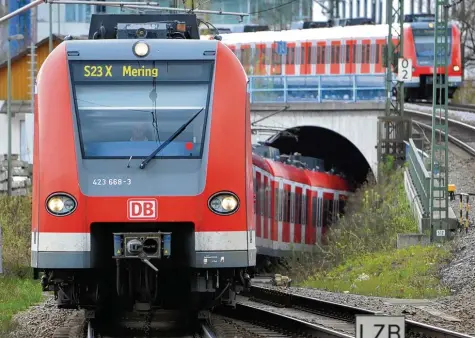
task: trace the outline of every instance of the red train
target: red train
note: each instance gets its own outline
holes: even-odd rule
[[[323,171],[324,163],[320,160],[298,156],[280,156],[277,149],[259,146],[253,155],[254,175],[254,193],[256,197],[255,212],[256,236],[256,244],[258,252],[259,264],[264,263],[271,257],[281,257],[292,251],[310,251],[315,248],[315,244],[321,243],[326,229],[343,213],[345,204],[350,192],[350,187],[344,177]]]
[[[360,85],[367,86],[378,84],[384,87],[385,64],[383,58],[383,50],[387,44],[388,25],[365,25],[306,29],[298,30],[275,31],[227,34],[222,35],[222,40],[236,55],[249,75],[269,75],[307,76],[318,75],[327,76],[350,75],[381,75],[381,77],[370,78]],[[432,82],[434,58],[434,28],[433,17],[425,15],[423,20],[413,19],[404,24],[404,57],[412,60],[412,79],[405,83],[407,99],[432,99]],[[461,32],[456,23],[452,22],[448,26],[447,36],[449,41],[449,97],[453,96],[454,91],[461,85],[463,70],[461,48]],[[304,79],[295,78],[288,84],[298,88],[315,87],[316,85],[310,78]],[[202,36],[201,39],[210,39],[210,36]],[[437,73],[442,73],[442,69],[438,69]],[[393,39],[395,45],[398,39]]]
[[[198,309],[211,305],[218,295],[223,302],[233,304],[235,293],[247,286],[250,279],[247,269],[256,265],[256,247],[253,212],[251,128],[246,74],[232,52],[219,41],[199,41],[196,15],[115,15],[92,15],[89,40],[65,41],[51,52],[38,73],[34,135],[34,171],[32,237],[32,267],[45,272],[42,278],[43,288],[55,291],[60,307],[95,309],[109,305],[131,311],[152,311],[158,307],[166,309]]]

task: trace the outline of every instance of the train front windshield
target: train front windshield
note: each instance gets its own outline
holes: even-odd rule
[[[418,28],[413,28],[413,33],[417,60],[419,65],[434,65],[434,29]],[[451,58],[452,32],[452,28],[448,28],[447,34],[448,42],[448,57]],[[444,57],[443,52],[439,55],[440,59]]]
[[[203,110],[178,137],[159,153],[156,157],[173,158],[201,158],[202,154],[214,64],[211,62],[201,61],[74,61],[70,63],[73,93],[83,158],[143,158],[149,156],[159,145],[165,141],[197,112]]]

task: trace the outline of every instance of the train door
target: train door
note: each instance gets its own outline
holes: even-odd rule
[[[272,43],[271,52],[271,60],[270,58],[271,64],[271,75],[282,75],[282,60],[283,56],[278,53],[278,47],[277,43]]]
[[[254,58],[254,62],[253,66],[254,68],[253,75],[266,75],[266,47],[265,43],[257,43],[255,44],[254,53],[255,57]]]
[[[309,199],[310,201],[312,200],[309,187],[305,185],[303,186],[302,187],[302,206],[300,212],[301,212],[301,216],[300,216],[302,220],[300,227],[300,243],[304,244],[306,243],[306,239],[307,233],[306,235],[307,220],[311,218],[308,217],[308,213],[311,209],[308,204]]]
[[[340,73],[340,66],[341,60],[340,55],[341,47],[340,49],[341,43],[340,41],[331,41],[330,62],[330,74],[335,75],[339,75]]]
[[[311,55],[312,43],[307,41],[300,43],[300,75],[310,75],[311,73]]]
[[[253,198],[254,202],[254,221],[256,225],[256,237],[260,237],[259,231],[259,227],[257,225],[258,218],[257,207],[258,185],[257,187],[257,169],[254,165],[253,167],[253,188],[254,194]]]
[[[323,191],[323,198],[322,217],[321,236],[320,240],[322,240],[326,233],[326,232],[331,225],[333,221],[334,207],[334,196],[333,192],[329,192],[325,191],[324,193]]]
[[[287,51],[286,58],[285,75],[295,75],[295,69],[296,59],[295,55],[296,51],[296,43],[294,42],[287,42]]]
[[[282,194],[283,218],[282,227],[283,228],[279,229],[280,242],[289,243],[290,241],[290,225],[291,219],[290,221],[291,211],[291,192],[292,186],[289,181],[284,181],[280,183],[283,185]]]
[[[289,182],[290,188],[290,193],[289,195],[290,199],[289,208],[289,237],[288,242],[293,244],[294,240],[294,236],[296,223],[296,214],[295,216],[296,202],[296,184],[293,182]]]
[[[362,47],[361,56],[361,74],[369,74],[370,72],[370,54],[371,40],[365,39],[363,39],[361,47]]]
[[[272,227],[271,238],[275,245],[277,241],[281,240],[281,232],[283,222],[282,199],[281,192],[283,189],[283,184],[280,178],[273,181],[273,189],[274,193],[273,204],[273,213],[274,217]],[[273,248],[276,249],[276,247]]]
[[[326,45],[326,41],[319,41],[317,42],[316,63],[316,74],[318,75],[322,75],[326,74],[326,49],[327,49]]]
[[[273,217],[272,216],[271,208],[272,194],[271,181],[270,176],[266,173],[265,172],[264,179],[264,209],[263,230],[262,237],[268,240],[272,237],[270,235],[271,231],[271,222]]]
[[[249,72],[251,71],[252,53],[252,49],[250,44],[241,44],[240,48],[241,52],[241,63],[243,67],[245,70],[246,74],[251,75],[253,75]]]
[[[293,237],[291,234],[291,241],[294,243],[300,243],[302,236],[302,216],[303,194],[303,189],[304,185],[302,184],[295,183],[294,202],[294,211],[295,209],[294,218],[294,228]]]

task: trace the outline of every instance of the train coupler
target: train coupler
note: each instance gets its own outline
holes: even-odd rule
[[[149,259],[156,259],[169,258],[171,255],[171,232],[149,232],[145,233],[113,233],[114,249],[113,259],[130,259],[134,258],[142,260],[142,261],[153,269],[157,271],[155,267],[150,263]]]

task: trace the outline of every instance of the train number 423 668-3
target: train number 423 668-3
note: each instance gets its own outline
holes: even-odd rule
[[[114,186],[131,185],[132,182],[130,178],[96,178],[92,180],[92,184],[98,186]]]

